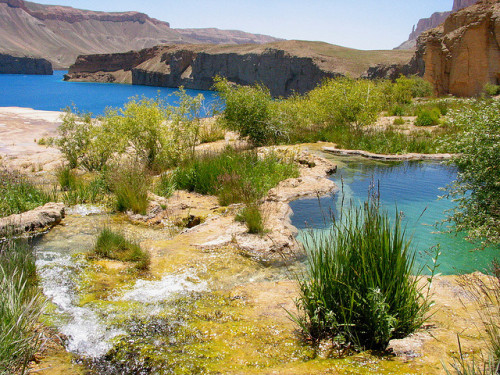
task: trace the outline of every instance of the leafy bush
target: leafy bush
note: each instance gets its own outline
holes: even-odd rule
[[[459,168],[458,177],[454,184],[447,189],[449,195],[456,197],[458,204],[450,218],[456,225],[456,231],[467,231],[470,239],[481,239],[484,244],[491,243],[500,243],[500,170],[499,166],[500,154],[500,101],[478,101],[475,105],[465,108],[460,111],[451,111],[449,116],[453,125],[463,130],[460,136],[448,137],[444,142],[447,146],[451,145],[452,149],[456,154],[452,161]]]
[[[387,214],[381,210],[377,201],[371,200],[361,208],[352,207],[346,214],[335,221],[331,230],[318,235],[310,234],[305,243],[308,256],[308,267],[304,278],[299,280],[301,294],[296,304],[301,315],[294,317],[305,333],[315,340],[329,337],[354,344],[360,348],[373,349],[385,349],[390,339],[404,337],[421,326],[429,304],[418,284],[418,277],[413,276],[415,256],[410,247],[410,243],[401,227],[401,220],[397,213],[392,225]]]
[[[25,177],[19,174],[0,169],[0,217],[7,216],[24,212],[31,210],[37,207],[54,200],[53,194],[45,192],[37,187]]]
[[[116,198],[116,209],[119,211],[126,211],[130,210],[135,213],[146,214],[149,203],[148,195],[148,191],[151,184],[151,178],[149,173],[141,163],[137,161],[128,161],[115,166],[111,168],[107,176],[109,185]]]
[[[34,254],[26,244],[18,241],[8,240],[0,244],[0,374],[26,373],[28,362],[32,360],[35,353],[40,345],[39,335],[35,329],[40,315],[43,309],[43,301],[41,293],[38,288]]]
[[[138,243],[126,239],[124,235],[118,232],[114,232],[109,228],[105,227],[99,232],[93,252],[89,255],[127,262],[134,262],[136,263],[135,267],[140,270],[147,270],[150,265],[150,256],[147,251],[143,251]]]
[[[417,76],[406,77],[404,76],[400,76],[391,87],[390,93],[392,101],[401,104],[410,104],[413,98],[428,97],[432,95],[433,91],[433,87],[431,83]]]
[[[487,96],[495,96],[500,94],[500,85],[490,84],[492,83],[486,83],[484,87],[484,91]]]
[[[218,195],[220,204],[225,205],[242,202],[251,202],[265,195],[269,189],[275,186],[282,180],[298,176],[298,169],[292,162],[282,161],[276,155],[272,153],[260,158],[256,151],[238,152],[230,147],[219,154],[206,154],[191,160],[176,170],[173,179],[176,188],[189,190],[204,194]]]
[[[441,112],[438,108],[435,107],[431,109],[423,109],[419,111],[415,124],[417,126],[430,126],[439,124],[439,120]]]
[[[149,169],[162,170],[176,165],[185,159],[193,156],[195,146],[199,143],[200,133],[200,113],[204,97],[201,94],[194,98],[190,96],[182,88],[175,94],[179,97],[174,105],[168,105],[160,99],[133,98],[120,109],[107,109],[105,115],[99,118],[92,118],[90,114],[82,114],[67,108],[62,124],[58,129],[58,137],[53,141],[68,161],[71,169],[80,166],[89,171],[98,170],[103,170],[112,156],[126,154],[131,152],[138,158],[142,160]]]
[[[116,151],[116,146],[120,138],[116,135],[120,133],[106,122],[92,118],[91,113],[80,113],[75,109],[67,108],[62,118],[62,123],[58,128],[58,138],[51,140],[59,149],[69,163],[70,168],[82,167],[89,171],[100,170],[104,167],[114,151]]]
[[[232,86],[224,79],[216,78],[215,88],[225,102],[225,109],[222,114],[221,119],[223,126],[230,130],[239,132],[240,136],[247,137],[256,146],[276,143],[280,138],[281,133],[283,130],[276,127],[273,123],[273,117],[271,111],[272,98],[268,89],[261,85],[249,86]]]

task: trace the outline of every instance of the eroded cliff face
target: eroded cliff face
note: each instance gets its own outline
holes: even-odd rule
[[[32,57],[21,57],[4,54],[0,53],[0,74],[22,74],[45,75],[52,75],[53,71],[51,63],[45,59]]]
[[[360,77],[375,63],[394,63],[403,65],[411,59],[411,53],[395,51],[360,51],[317,42],[288,41],[257,46],[244,45],[238,46],[191,45],[187,46],[160,46],[135,52],[117,54],[80,56],[70,69],[65,79],[75,81],[117,82],[154,86],[173,87],[183,86],[192,89],[211,90],[215,76],[221,76],[236,84],[247,85],[261,83],[268,87],[273,97],[287,96],[295,92],[302,94],[316,87],[323,79],[345,75]]]
[[[500,84],[500,0],[482,0],[477,4],[450,15],[443,25],[421,35],[418,40],[416,56],[425,66],[424,78],[431,82],[439,95],[450,94],[461,96],[474,96],[481,93],[486,83]]]
[[[424,18],[419,20],[416,26],[414,26],[412,31],[409,36],[408,40],[396,48],[399,49],[411,49],[415,48],[417,43],[417,39],[422,33],[426,31],[437,27],[443,23],[448,17],[452,13],[460,10],[466,7],[473,5],[479,1],[477,0],[454,0],[452,11],[440,12],[436,12],[432,14],[429,18]]]
[[[279,40],[273,37],[242,32],[211,29],[200,29],[178,30],[170,27],[169,23],[152,18],[141,12],[116,12],[112,13],[78,9],[65,6],[44,5],[21,0],[0,0],[0,52],[11,54],[41,56],[49,60],[58,68],[66,68],[73,63],[79,54],[114,53],[142,49],[165,43],[192,44],[209,41],[213,43],[263,43]]]

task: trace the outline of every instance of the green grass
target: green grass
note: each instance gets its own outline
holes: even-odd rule
[[[235,220],[246,224],[248,229],[248,233],[255,234],[260,234],[264,233],[265,227],[264,229],[264,224],[262,214],[259,208],[258,204],[254,203],[253,204],[249,204],[241,210],[241,212],[236,216]]]
[[[300,314],[293,317],[307,336],[314,340],[332,338],[341,343],[354,344],[357,348],[384,350],[390,339],[405,337],[421,326],[429,305],[418,284],[418,275],[414,275],[414,255],[398,214],[391,223],[388,214],[380,210],[378,202],[372,200],[359,207],[353,207],[334,222],[332,229],[319,235],[310,234],[305,241],[308,257],[308,267],[304,276],[299,279],[300,296],[296,303]]]
[[[0,374],[26,373],[26,367],[40,345],[39,336],[35,329],[39,317],[43,308],[43,301],[41,293],[38,287],[38,281],[36,276],[35,257],[30,248],[25,243],[8,240],[0,244]]]
[[[37,187],[25,177],[19,174],[0,169],[0,217],[3,217],[28,211],[54,200],[53,194],[45,192]]]
[[[108,182],[112,191],[115,195],[116,201],[116,209],[121,212],[130,211],[141,214],[146,214],[147,209],[149,204],[148,191],[151,185],[151,177],[147,169],[141,163],[130,161],[121,164],[112,168],[108,175]]]
[[[148,252],[141,249],[140,245],[133,241],[128,240],[122,233],[116,232],[105,226],[100,232],[96,240],[96,243],[93,252],[89,255],[125,262],[135,262],[135,268],[139,270],[145,270],[149,269],[150,263],[150,256]]]
[[[266,194],[268,190],[274,187],[281,181],[285,179],[298,176],[298,168],[290,161],[283,161],[276,155],[272,153],[260,158],[256,151],[238,151],[229,148],[218,154],[207,154],[194,158],[175,171],[172,181],[176,188],[197,192],[203,194],[217,195],[221,205],[228,205],[234,203],[248,203],[253,202]]]

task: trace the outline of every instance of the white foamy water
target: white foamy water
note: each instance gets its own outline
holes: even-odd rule
[[[72,206],[66,209],[66,214],[69,215],[75,215],[86,216],[96,214],[100,214],[104,212],[104,210],[102,207],[94,205],[90,205],[78,204],[79,205]]]
[[[138,280],[132,289],[125,292],[118,300],[134,301],[151,304],[152,303],[164,301],[169,299],[176,294],[186,292],[199,292],[207,289],[207,283],[201,280],[196,276],[190,272],[185,272],[185,273],[169,275],[164,276],[161,280],[156,281],[142,280]]]
[[[50,252],[38,253],[37,267],[39,272],[44,293],[57,307],[57,313],[61,315],[65,323],[60,326],[59,330],[68,337],[68,350],[81,355],[95,358],[104,355],[112,346],[110,342],[113,337],[124,334],[120,329],[108,329],[104,323],[93,310],[76,305],[76,298],[74,280],[78,266],[72,257]]]

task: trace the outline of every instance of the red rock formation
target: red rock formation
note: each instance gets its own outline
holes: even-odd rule
[[[416,26],[413,26],[413,29],[409,36],[408,40],[396,48],[398,49],[411,49],[415,48],[417,39],[422,33],[426,31],[434,28],[442,24],[452,12],[455,12],[469,6],[473,5],[479,1],[477,0],[454,0],[452,11],[442,12],[435,12],[432,16],[428,18],[424,18],[419,20]]]
[[[481,93],[486,83],[500,84],[500,0],[482,0],[475,5],[461,10],[449,16],[444,24],[423,34],[418,38],[417,57],[423,60],[425,64],[425,71],[424,78],[431,82],[439,95],[450,94],[461,96],[473,96]]]

